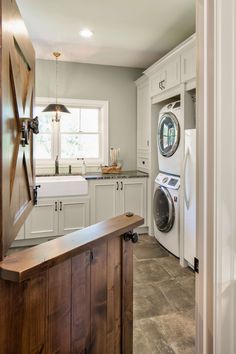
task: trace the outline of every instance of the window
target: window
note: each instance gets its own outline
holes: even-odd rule
[[[72,163],[79,158],[84,158],[88,164],[92,165],[103,164],[107,164],[108,160],[108,101],[70,100],[59,100],[69,108],[70,114],[62,114],[59,122],[53,121],[53,113],[46,113],[42,112],[43,108],[48,104],[49,99],[38,98],[36,104],[36,113],[39,118],[39,129],[40,133],[35,137],[35,154],[37,165],[50,165],[54,163],[56,156],[58,156],[61,163]]]

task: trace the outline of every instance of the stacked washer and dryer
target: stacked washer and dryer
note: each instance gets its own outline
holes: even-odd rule
[[[180,256],[180,244],[179,221],[179,193],[181,168],[183,149],[183,142],[181,130],[183,116],[179,100],[168,104],[162,108],[159,114],[157,140],[157,149],[159,165],[159,173],[155,180],[153,203],[154,227],[154,234],[159,243],[173,254],[178,257]]]

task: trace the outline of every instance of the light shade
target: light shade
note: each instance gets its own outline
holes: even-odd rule
[[[65,105],[54,103],[55,104],[50,104],[42,111],[44,112],[48,112],[65,113],[70,113],[70,112],[66,107]]]

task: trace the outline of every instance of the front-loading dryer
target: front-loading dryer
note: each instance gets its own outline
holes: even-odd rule
[[[182,122],[182,118],[183,116],[180,101],[175,101],[164,106],[161,110],[159,114],[158,126],[157,139],[157,147],[158,155],[159,169],[161,172],[173,174],[179,176],[181,172],[182,146],[181,128]]]
[[[159,173],[155,180],[155,184],[153,200],[153,207],[154,229],[154,234],[159,243],[175,256],[179,257],[180,240],[179,233],[179,197],[180,177],[174,176],[167,174]]]

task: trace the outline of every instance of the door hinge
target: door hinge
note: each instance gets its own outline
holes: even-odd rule
[[[194,258],[194,271],[197,273],[199,273],[199,259],[195,257]]]

